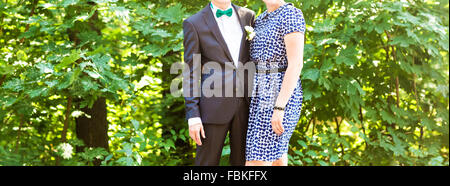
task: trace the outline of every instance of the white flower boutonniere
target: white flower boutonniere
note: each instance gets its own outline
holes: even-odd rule
[[[247,34],[247,40],[251,41],[255,36],[256,34],[254,31],[253,27],[249,26],[245,26],[245,30]]]

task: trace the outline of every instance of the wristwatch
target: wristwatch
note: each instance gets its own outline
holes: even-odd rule
[[[285,107],[274,106],[274,110],[278,110],[283,111],[285,110]]]

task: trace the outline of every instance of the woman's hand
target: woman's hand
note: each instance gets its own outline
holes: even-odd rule
[[[272,128],[275,133],[279,136],[284,132],[284,128],[282,124],[283,119],[284,115],[284,111],[276,110],[274,110],[271,121],[272,125]]]

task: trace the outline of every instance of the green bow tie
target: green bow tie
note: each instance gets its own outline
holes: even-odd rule
[[[217,9],[216,13],[216,17],[219,18],[224,15],[228,15],[226,16],[231,17],[233,12],[232,9],[233,8],[230,8],[228,9],[224,11],[223,11],[219,9]]]

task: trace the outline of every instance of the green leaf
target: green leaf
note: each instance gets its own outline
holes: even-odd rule
[[[343,157],[343,159],[348,161],[350,159],[350,155],[349,154],[345,154]]]
[[[121,6],[116,6],[118,7],[110,7],[110,10],[113,11],[115,16],[116,16],[122,21],[126,23],[128,23],[130,19],[129,13],[130,15],[130,10],[126,8]]]
[[[81,57],[81,55],[80,57],[81,51],[79,50],[72,50],[70,55],[63,58],[59,64],[55,67],[58,71],[63,68],[64,68],[73,63]]]
[[[296,160],[295,163],[296,164],[301,166],[302,164],[303,166],[303,162],[300,160]]]
[[[381,23],[377,24],[378,25],[374,27],[374,30],[379,34],[384,33],[382,32],[387,31],[391,29],[392,25],[386,22],[382,21]]]
[[[101,36],[96,33],[98,32],[92,31],[83,31],[85,32],[81,32],[78,36],[78,37],[82,42],[86,42],[90,41],[94,42],[100,40],[101,38]]]
[[[11,106],[18,101],[18,98],[12,97],[7,97],[2,99],[6,99],[6,101],[2,103],[4,103],[4,106],[3,104],[4,108],[10,107]],[[0,101],[1,103],[1,99]]]
[[[316,86],[316,84],[309,81],[304,81],[306,82],[302,82],[303,90],[303,99],[305,100],[309,100],[313,98],[311,97],[316,97],[314,98],[320,97],[322,93],[319,86]]]
[[[124,137],[128,135],[127,134],[119,132],[117,133],[115,133],[114,136],[120,138],[120,137]]]
[[[308,155],[312,157],[316,157],[317,155],[315,151],[309,150],[306,152],[306,155]]]
[[[83,70],[87,67],[89,66],[95,68],[97,67],[92,63],[88,61],[89,62],[83,62],[79,64],[81,65],[79,65],[81,69],[82,70]]]
[[[84,70],[84,72],[85,72],[91,77],[95,79],[97,79],[102,76],[97,72],[88,70]]]
[[[183,135],[178,136],[181,138],[179,139],[183,139],[181,140],[186,141],[186,137]]]
[[[36,66],[40,71],[41,74],[51,73],[55,72],[53,70],[54,66],[50,63],[38,63]]]
[[[302,157],[305,155],[300,151],[294,151],[294,153]]]
[[[318,83],[320,84],[318,85],[323,85],[323,88],[324,86],[326,90],[331,90],[332,85],[331,84],[331,83],[328,79],[323,77],[324,76],[320,76],[319,79]]]
[[[16,54],[18,59],[24,61],[26,61],[28,58],[27,54],[22,50],[18,50]]]
[[[105,70],[109,71],[110,69],[109,61],[113,60],[112,59],[109,55],[105,55],[97,54],[91,57],[91,58],[93,62],[97,68],[99,72],[105,71]]]
[[[390,113],[384,110],[383,110],[381,111],[380,112],[381,116],[383,120],[388,122],[389,123],[394,123],[396,120],[394,116]]]
[[[0,66],[0,75],[4,75],[13,73],[14,71],[14,67],[12,66]]]
[[[401,12],[402,10],[403,4],[404,3],[399,1],[397,2],[389,2],[382,4],[383,9],[391,12]]]
[[[321,64],[320,71],[322,72],[326,72],[330,70],[334,67],[334,63],[333,65],[332,60],[328,59],[327,59],[325,60],[324,61],[322,65]]]
[[[90,0],[92,1],[99,4],[104,3],[113,3],[119,1],[117,0]]]
[[[444,162],[444,158],[442,156],[438,156],[433,158],[432,158],[428,164],[428,165],[433,166],[440,166],[444,165],[443,162]]]
[[[322,166],[328,166],[328,163],[324,162],[326,161],[320,160],[317,162]]]
[[[304,77],[301,79],[311,79],[312,81],[316,81],[318,79],[320,72],[318,69],[307,69],[302,73],[302,77]]]
[[[359,131],[359,128],[355,126],[352,126],[351,128],[351,132],[355,133]]]
[[[155,24],[149,20],[145,20],[147,21],[139,21],[134,24],[133,27],[134,28],[139,31],[142,32],[142,33],[144,36],[149,34],[152,33]]]
[[[334,25],[334,19],[327,19],[329,18],[325,19],[322,23],[318,22],[320,23],[315,23],[314,28],[316,29],[312,30],[317,33],[330,32],[331,32],[335,29],[336,25]]]
[[[77,68],[79,67],[75,68],[75,69],[70,79],[70,80],[69,84],[73,84],[73,82],[77,79],[78,79],[79,76],[81,72],[81,68]]]
[[[411,15],[410,13],[405,11],[406,12],[403,12],[399,13],[399,14],[398,18],[405,21],[409,22],[415,25],[419,25],[421,24],[420,19],[416,17]]]
[[[347,91],[350,96],[353,95],[358,95],[356,94],[357,88],[354,86],[358,86],[354,84],[358,84],[356,81],[354,82],[350,82],[346,83],[347,85]]]
[[[330,162],[333,163],[340,161],[339,160],[337,155],[336,154],[332,154],[330,158]]]
[[[304,158],[303,161],[306,161],[308,163],[312,163],[313,162],[311,158]]]
[[[85,77],[81,79],[81,83],[83,87],[84,92],[85,91],[94,90],[99,90],[99,86],[96,82],[91,80],[90,78]]]
[[[391,45],[399,45],[401,47],[405,47],[405,48],[410,46],[411,44],[415,44],[414,43],[413,39],[410,38],[406,35],[399,35],[395,37],[394,37],[391,42],[388,43]]]
[[[46,96],[47,91],[48,91],[47,87],[40,87],[36,89],[28,90],[27,92],[30,97],[30,98],[34,98],[40,96]]]
[[[104,161],[106,162],[112,159],[113,155],[114,154],[111,154],[107,156]]]
[[[134,143],[139,143],[144,141],[142,138],[138,137],[134,137],[129,140]]]
[[[135,130],[139,130],[139,125],[140,127],[139,121],[138,121],[134,119],[131,120],[133,126]]]
[[[305,1],[303,6],[305,9],[309,9],[310,7],[314,8],[319,7],[319,6],[321,2],[319,1]]]
[[[78,0],[63,0],[62,4],[61,2],[62,7],[66,8],[67,6],[76,4],[80,1]]]
[[[184,11],[185,9],[181,3],[177,3],[174,5],[170,6],[167,8],[160,8],[157,15],[155,17],[159,18],[164,21],[166,21],[172,23],[178,23],[183,20],[184,15]]]
[[[10,80],[5,82],[3,86],[3,88],[15,91],[19,91],[24,89],[23,85],[23,81],[21,79],[17,78],[14,78]]]
[[[39,27],[34,25],[32,26],[30,26],[28,30],[28,31],[21,33],[18,38],[20,39],[25,38],[30,38],[36,35],[39,31]]]
[[[163,142],[163,146],[166,150],[167,151],[171,150],[169,149],[171,148],[175,149],[175,147],[174,143],[171,139],[167,139],[165,142],[164,144]]]
[[[431,130],[435,130],[437,128],[436,123],[432,118],[425,117],[427,118],[423,118],[421,123],[424,124],[422,125],[428,128]]]
[[[155,57],[159,57],[165,55],[168,51],[172,50],[168,48],[162,48],[156,45],[147,45],[147,46],[143,48],[146,51],[144,52],[150,55]]]
[[[357,63],[357,59],[356,57],[358,53],[355,46],[350,46],[346,48],[342,50],[341,50],[336,58],[336,62],[337,64],[341,64],[343,63],[349,66],[354,65]]]
[[[307,148],[308,147],[306,143],[302,140],[297,140],[297,143],[304,147],[305,148]]]
[[[125,152],[126,156],[131,156],[132,154],[132,145],[129,143],[125,142],[123,145],[123,152]]]
[[[173,35],[165,30],[161,29],[153,29],[155,30],[151,30],[151,35],[154,36],[160,36],[162,38],[167,38],[172,36]]]
[[[71,84],[70,82],[72,74],[73,74],[73,72],[69,72],[64,75],[64,76],[57,85],[57,89],[59,90],[64,89],[70,86]]]
[[[329,38],[325,38],[325,39],[317,41],[319,47],[320,46],[334,43],[338,41],[337,39]]]

